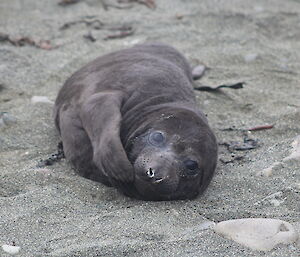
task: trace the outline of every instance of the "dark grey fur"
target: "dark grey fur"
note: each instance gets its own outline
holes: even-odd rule
[[[193,90],[191,69],[185,58],[178,51],[171,47],[160,43],[139,44],[131,48],[115,52],[101,57],[91,62],[75,73],[66,81],[59,93],[55,105],[55,122],[61,136],[66,157],[75,167],[79,174],[87,178],[101,182],[107,185],[113,185],[127,195],[145,200],[164,200],[193,198],[206,189],[214,173],[217,159],[217,145],[215,137],[208,124],[205,115],[198,109]]]

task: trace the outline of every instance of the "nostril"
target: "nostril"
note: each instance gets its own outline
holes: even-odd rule
[[[149,178],[153,178],[155,174],[154,170],[151,168],[150,167],[147,171],[147,175]]]

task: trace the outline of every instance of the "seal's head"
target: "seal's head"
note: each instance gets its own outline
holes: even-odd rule
[[[199,193],[204,191],[212,178],[216,166],[217,158],[217,145],[215,137],[208,125],[204,115],[188,110],[180,109],[174,110],[174,109],[157,114],[152,121],[146,125],[136,133],[132,141],[129,153],[129,158],[134,167],[135,173],[135,180],[134,185],[140,196],[140,198],[148,200],[161,200],[190,199],[196,197]]]

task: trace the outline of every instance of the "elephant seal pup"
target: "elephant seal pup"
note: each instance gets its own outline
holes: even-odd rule
[[[131,48],[114,52],[96,59],[73,74],[65,83],[61,89],[56,100],[54,109],[56,126],[60,133],[66,158],[73,164],[78,173],[85,177],[117,188],[128,196],[146,200],[161,200],[192,199],[205,190],[212,178],[217,163],[217,145],[215,137],[208,124],[205,115],[198,109],[193,90],[191,69],[185,58],[175,49],[167,45],[159,43],[147,43],[137,45]]]

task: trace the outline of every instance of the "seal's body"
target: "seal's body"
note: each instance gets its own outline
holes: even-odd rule
[[[198,109],[193,90],[191,69],[185,58],[172,47],[159,43],[137,45],[131,48],[115,52],[96,59],[72,75],[66,82],[60,91],[55,103],[55,122],[61,136],[66,157],[82,176],[114,186],[127,195],[145,200],[165,200],[194,198],[207,187],[213,175],[216,166],[217,156],[217,146],[215,137],[208,125],[205,115]]]

